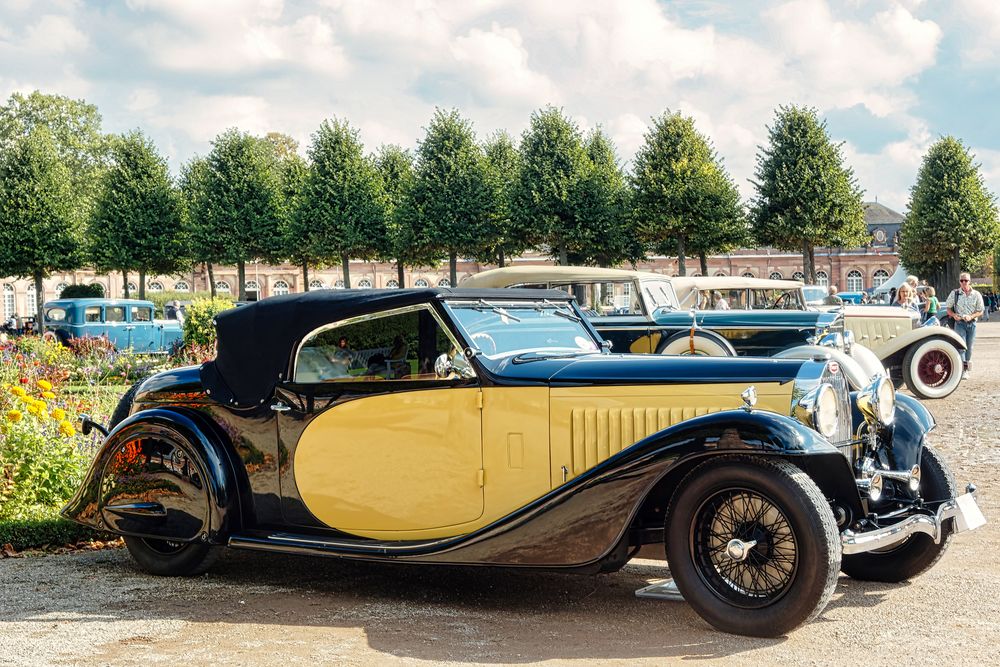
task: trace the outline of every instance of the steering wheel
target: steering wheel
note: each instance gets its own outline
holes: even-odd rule
[[[477,343],[482,351],[486,354],[495,354],[497,351],[497,346],[496,342],[492,336],[485,332],[480,332],[471,335],[473,341]],[[485,341],[493,350],[487,350],[483,349],[482,345],[477,342],[480,341]]]

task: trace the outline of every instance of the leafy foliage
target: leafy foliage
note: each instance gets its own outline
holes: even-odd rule
[[[521,165],[521,155],[510,136],[504,132],[498,132],[487,141],[483,148],[487,165],[490,187],[495,199],[493,234],[485,239],[485,246],[479,256],[485,261],[503,266],[507,259],[521,254],[529,247],[518,226],[514,223],[514,198],[520,175]]]
[[[961,270],[976,270],[986,261],[1000,242],[1000,223],[997,216],[996,197],[987,191],[978,166],[966,146],[955,137],[945,136],[934,143],[925,155],[910,197],[909,212],[902,225],[900,237],[900,259],[909,271],[925,276],[933,276],[950,263],[954,264],[950,273],[956,274]],[[947,286],[954,286],[958,275],[953,275]]]
[[[181,270],[187,265],[186,244],[181,223],[181,199],[170,178],[166,162],[158,153],[150,140],[137,131],[113,139],[111,143],[111,165],[104,173],[88,231],[90,255],[98,271],[140,271],[144,274],[170,274]],[[140,297],[146,296],[141,284]]]
[[[568,263],[568,252],[578,237],[578,219],[573,206],[574,189],[586,173],[588,160],[579,128],[557,108],[549,106],[532,114],[529,128],[523,134],[520,147],[521,168],[513,198],[514,203],[512,219],[516,228],[515,236],[529,247],[547,246],[562,265]]]
[[[104,288],[102,284],[98,283],[90,284],[78,284],[70,285],[63,289],[60,295],[61,299],[86,298],[102,298],[104,295]]]
[[[183,328],[184,340],[185,344],[195,344],[207,346],[214,346],[216,339],[216,330],[213,320],[217,314],[234,307],[233,302],[227,299],[217,297],[209,299],[195,299],[186,310]]]
[[[421,252],[432,255],[449,257],[451,284],[457,283],[456,260],[458,255],[475,256],[482,248],[486,239],[494,236],[492,226],[496,204],[491,190],[488,169],[484,154],[476,142],[471,123],[460,116],[456,110],[446,111],[437,109],[418,148],[414,183],[400,213],[402,224],[408,227],[413,246]]]
[[[348,258],[375,259],[387,251],[386,213],[381,184],[372,161],[364,156],[357,130],[343,120],[324,121],[313,137],[308,153],[311,164],[303,183],[292,223],[294,234],[308,257],[330,263],[341,260],[345,269],[345,285],[350,286]]]
[[[738,191],[707,138],[697,131],[693,119],[677,113],[665,113],[656,118],[635,158],[633,183],[632,211],[640,237],[654,253],[677,254],[682,275],[686,275],[685,257],[689,252],[708,253],[729,250],[744,241],[747,235],[746,222]]]
[[[756,196],[751,207],[752,230],[760,242],[788,250],[803,250],[808,280],[815,282],[813,250],[816,246],[853,246],[863,243],[868,237],[862,204],[862,194],[852,170],[844,165],[840,145],[831,142],[826,129],[826,122],[820,120],[815,109],[793,106],[779,107],[774,125],[769,128],[769,146],[760,149],[755,174]]]
[[[422,257],[414,246],[410,228],[405,224],[400,214],[404,202],[410,195],[414,181],[414,158],[412,153],[395,145],[384,145],[379,148],[374,157],[374,164],[380,180],[386,208],[386,225],[388,241],[386,251],[386,259],[395,259],[398,266],[417,266],[434,262],[434,257]]]

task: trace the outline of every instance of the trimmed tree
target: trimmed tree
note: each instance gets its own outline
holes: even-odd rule
[[[947,135],[934,143],[924,157],[916,182],[911,191],[908,213],[902,224],[900,236],[900,260],[907,270],[923,276],[942,293],[957,286],[961,270],[976,270],[986,262],[1000,241],[1000,223],[998,223],[996,197],[986,189],[980,169],[967,147],[958,139]]]
[[[55,141],[46,127],[38,126],[9,144],[0,155],[0,275],[32,277],[36,296],[35,310],[37,331],[43,331],[44,278],[54,271],[65,271],[79,268],[84,258],[82,247],[82,222],[69,170],[60,157]]]
[[[655,118],[635,158],[632,179],[632,214],[640,238],[655,254],[677,254],[680,275],[687,275],[686,257],[693,251],[702,258],[702,273],[706,272],[707,254],[726,250],[740,243],[746,236],[746,221],[737,190],[707,138],[697,131],[693,119],[680,114],[667,112]]]
[[[437,109],[417,152],[414,185],[402,208],[401,221],[407,228],[416,250],[431,256],[447,256],[449,260],[449,275],[452,286],[457,284],[457,259],[458,255],[475,256],[483,248],[484,240],[493,236],[492,225],[495,213],[495,200],[491,191],[487,164],[481,149],[476,142],[470,121],[460,117],[456,110],[446,111]]]
[[[576,186],[586,173],[588,161],[581,134],[577,125],[565,117],[561,109],[549,106],[533,113],[529,127],[522,136],[520,151],[522,160],[520,173],[514,193],[513,221],[517,238],[523,240],[528,247],[547,246],[553,256],[563,265],[568,264],[568,253],[577,235],[578,219],[573,207],[572,197]]]
[[[210,167],[207,158],[195,157],[181,168],[180,188],[182,205],[182,222],[188,246],[187,252],[193,262],[205,264],[208,276],[209,288],[212,297],[216,297],[216,287],[214,277],[213,262],[223,255],[225,240],[215,235],[210,225],[209,212],[211,205],[208,188]]]
[[[483,147],[489,178],[491,190],[495,199],[495,217],[492,237],[486,239],[482,256],[485,261],[503,267],[508,259],[521,254],[530,247],[523,233],[523,228],[514,223],[514,198],[520,175],[521,165],[521,156],[511,137],[506,132],[500,131],[490,137]]]
[[[809,282],[814,283],[816,274],[814,251],[817,246],[857,246],[869,239],[862,203],[862,193],[852,169],[844,165],[840,144],[833,144],[828,134],[825,121],[819,120],[816,109],[794,106],[779,107],[774,125],[769,128],[769,146],[759,148],[754,184],[756,196],[751,206],[751,220],[753,233],[761,243],[787,250],[802,250],[805,272]]]
[[[410,152],[396,145],[382,145],[373,158],[376,170],[382,182],[382,188],[385,199],[388,243],[388,259],[394,259],[397,266],[397,281],[400,287],[405,287],[405,268],[408,258],[412,261],[416,259],[409,256],[410,249],[408,230],[404,228],[400,217],[397,212],[409,194],[414,181],[414,159]]]
[[[373,162],[365,157],[357,131],[344,120],[324,120],[313,137],[308,153],[311,164],[294,215],[294,225],[304,233],[308,230],[307,244],[310,255],[326,262],[341,261],[345,287],[351,287],[349,262],[351,258],[371,260],[382,255],[387,243],[385,203],[380,181]]]
[[[181,202],[179,193],[172,184],[165,159],[159,155],[151,141],[139,131],[111,139],[111,164],[103,175],[88,230],[90,257],[98,271],[121,271],[125,287],[125,297],[129,296],[127,275],[130,270],[139,271],[139,298],[145,298],[146,274],[167,274],[179,272],[188,266],[187,249],[181,217]]]
[[[213,148],[207,159],[204,188],[205,203],[204,212],[206,225],[203,231],[215,237],[219,245],[215,260],[238,267],[239,300],[246,300],[246,263],[258,259],[275,262],[281,258],[283,248],[280,226],[283,213],[281,182],[274,165],[273,153],[266,141],[231,128],[218,136],[213,143]]]

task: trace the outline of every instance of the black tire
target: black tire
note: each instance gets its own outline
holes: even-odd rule
[[[915,534],[901,544],[885,550],[844,556],[841,567],[844,573],[855,579],[893,583],[901,582],[917,576],[928,570],[941,558],[948,547],[953,534],[952,521],[943,526],[941,543],[935,544],[931,536],[921,533]],[[949,500],[957,495],[956,483],[950,470],[934,449],[923,447],[921,459],[921,494],[926,502]]]
[[[164,540],[156,540],[129,536],[125,536],[124,540],[131,555],[138,565],[148,573],[160,576],[194,576],[204,572],[215,563],[221,554],[222,547],[193,542],[177,543]]]
[[[129,416],[132,404],[135,396],[142,381],[139,381],[132,385],[122,397],[116,407],[111,417],[108,427],[109,431],[113,429],[120,423]]]
[[[712,331],[704,330],[696,330],[693,335],[693,342],[691,332],[687,330],[672,335],[660,344],[657,349],[657,354],[670,355],[692,355],[691,346],[694,346],[693,356],[736,356],[736,351],[724,337]]]
[[[907,388],[917,397],[923,399],[943,398],[954,392],[960,384],[963,364],[962,353],[954,344],[946,339],[934,337],[910,346],[903,358],[901,371]]]
[[[747,456],[718,458],[698,466],[683,479],[672,497],[665,524],[666,550],[670,571],[683,597],[708,623],[725,632],[760,637],[778,637],[811,620],[825,608],[836,586],[840,562],[839,535],[833,513],[816,484],[800,469],[782,459]],[[734,540],[755,541],[741,561],[726,555],[727,548]]]

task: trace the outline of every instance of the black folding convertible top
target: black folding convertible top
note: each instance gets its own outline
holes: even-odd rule
[[[200,374],[202,383],[215,401],[241,407],[247,407],[261,403],[270,398],[276,385],[284,380],[295,347],[308,334],[324,324],[390,309],[425,303],[444,298],[467,298],[491,300],[532,299],[569,300],[572,296],[560,290],[498,289],[470,289],[427,288],[409,289],[321,290],[273,297],[245,306],[225,311],[217,316],[218,354],[216,360],[203,364]]]

